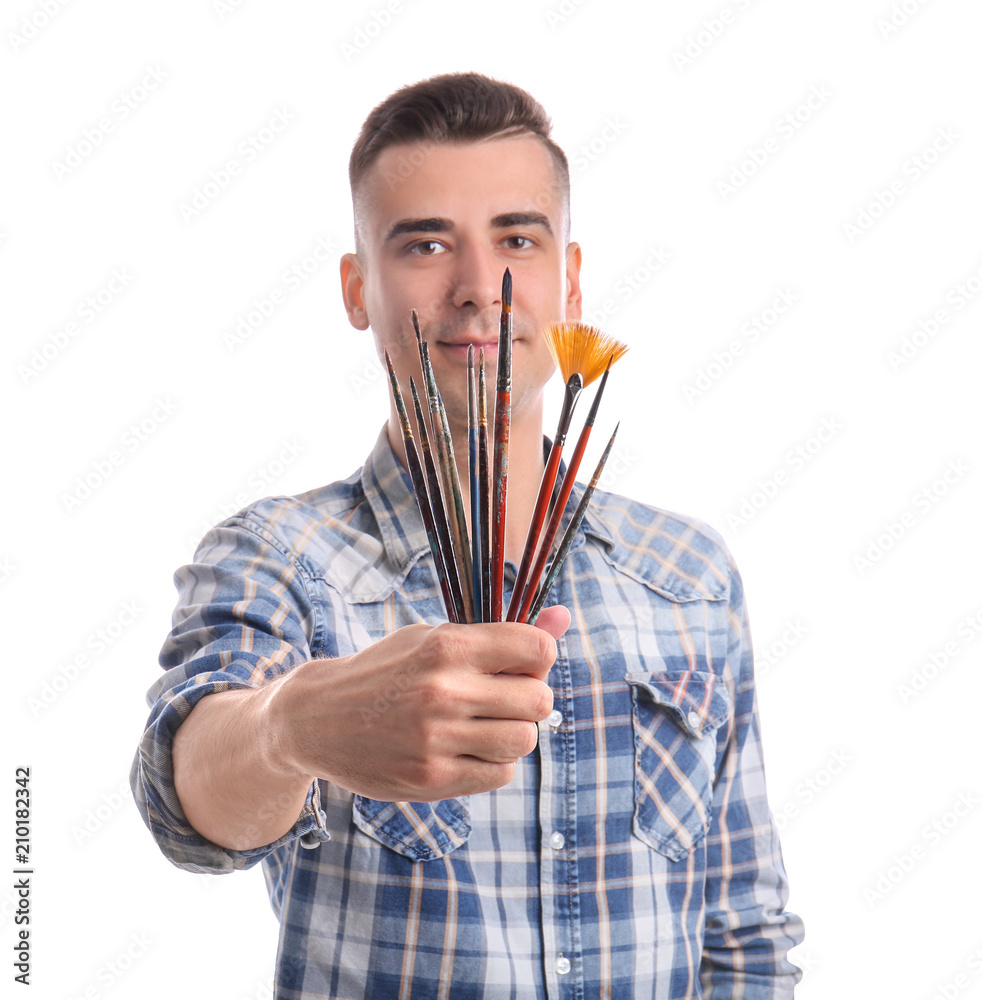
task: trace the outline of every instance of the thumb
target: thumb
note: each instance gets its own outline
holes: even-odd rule
[[[534,623],[534,627],[541,628],[546,631],[555,639],[560,638],[569,627],[571,619],[570,613],[564,605],[555,605],[541,609]]]

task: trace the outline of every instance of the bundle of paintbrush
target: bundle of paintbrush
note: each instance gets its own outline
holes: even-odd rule
[[[512,346],[512,278],[506,269],[502,286],[493,425],[489,439],[484,348],[477,359],[471,344],[467,358],[468,438],[468,486],[471,522],[469,531],[457,470],[450,427],[416,315],[412,312],[426,399],[425,412],[413,377],[409,378],[420,442],[417,450],[407,409],[390,357],[386,356],[392,390],[403,433],[409,471],[434,560],[450,622],[498,622],[504,620],[534,623],[563,564],[603,470],[617,432],[616,427],[557,547],[553,548],[612,365],[628,348],[595,328],[577,323],[554,324],[545,330],[546,341],[565,381],[565,396],[558,427],[545,467],[507,612],[502,607],[511,404]],[[561,485],[557,485],[560,462],[576,401],[584,388],[603,375]]]

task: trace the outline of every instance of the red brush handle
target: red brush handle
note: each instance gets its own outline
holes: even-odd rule
[[[548,460],[541,482],[520,567],[509,606],[507,620],[512,622],[517,620],[531,566],[532,558],[547,512],[549,501],[554,488],[563,449],[563,445],[553,441]]]
[[[493,484],[491,594],[491,622],[502,622],[503,577],[505,554],[505,523],[508,465],[508,449],[510,433],[510,391],[499,390],[496,397]]]
[[[527,616],[533,602],[554,540],[558,532],[564,510],[574,485],[575,475],[585,452],[591,429],[589,424],[583,428],[571,458],[542,543],[538,556],[530,574],[520,607],[515,620],[523,623],[527,621]]]

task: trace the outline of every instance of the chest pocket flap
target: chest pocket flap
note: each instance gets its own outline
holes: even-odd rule
[[[471,820],[465,797],[431,802],[386,802],[355,795],[353,806],[353,818],[357,827],[369,836],[413,861],[429,861],[445,856],[464,843],[471,832]]]
[[[682,859],[703,841],[711,822],[717,750],[717,730],[726,724],[732,713],[731,699],[725,686],[713,672],[677,671],[639,676],[626,675],[632,696],[632,720],[635,742],[635,794],[634,833],[640,839],[675,862]]]

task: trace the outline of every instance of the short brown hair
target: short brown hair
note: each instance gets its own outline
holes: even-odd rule
[[[568,240],[569,216],[569,169],[566,154],[551,138],[551,121],[542,105],[526,91],[514,85],[476,73],[449,73],[434,76],[399,89],[374,108],[365,121],[352,150],[349,162],[349,177],[353,198],[365,176],[386,148],[400,144],[469,142],[492,137],[529,134],[539,138],[552,156],[556,169],[564,211],[565,239]]]

